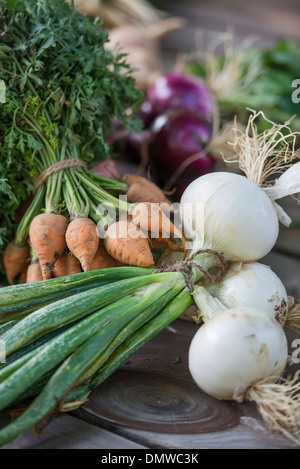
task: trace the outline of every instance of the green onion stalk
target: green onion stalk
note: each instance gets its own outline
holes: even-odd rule
[[[5,312],[1,313],[2,327],[0,334],[0,340],[6,344],[6,363],[0,365],[0,410],[10,408],[24,402],[29,406],[19,417],[0,431],[0,446],[3,447],[23,433],[27,429],[53,417],[58,413],[73,410],[82,404],[93,389],[98,386],[142,346],[182,314],[193,302],[185,277],[180,271],[169,272],[131,267],[110,268],[39,282],[29,285],[30,289],[22,300],[15,290],[21,290],[24,285],[15,285],[3,288],[0,301]],[[37,306],[37,300],[46,294],[46,301],[32,312],[31,308]]]

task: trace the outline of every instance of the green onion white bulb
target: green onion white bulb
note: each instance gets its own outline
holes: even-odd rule
[[[181,215],[184,228],[184,234],[193,241],[195,249],[202,247],[211,248],[223,254],[226,260],[248,262],[260,259],[270,252],[276,242],[279,231],[279,224],[277,214],[271,199],[259,186],[253,183],[244,176],[227,172],[212,173],[202,176],[191,183],[182,195],[181,202]]]
[[[248,306],[262,309],[276,318],[279,314],[286,314],[288,306],[288,297],[286,289],[279,277],[275,274],[269,266],[256,262],[252,263],[235,265],[230,266],[228,270],[220,281],[216,283],[207,283],[206,288],[211,295],[216,298],[227,308],[232,308],[242,306]]]
[[[197,385],[206,393],[218,399],[233,400],[240,402],[246,400],[248,390],[256,383],[267,378],[277,380],[284,370],[287,362],[288,353],[286,336],[281,326],[271,315],[260,309],[243,306],[226,310],[215,316],[199,328],[192,340],[190,345],[188,359],[190,372]]]

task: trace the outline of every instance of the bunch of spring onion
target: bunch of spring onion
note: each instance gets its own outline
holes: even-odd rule
[[[185,289],[185,281],[181,273],[155,273],[150,269],[142,269],[131,267],[121,267],[83,273],[57,279],[52,279],[28,285],[19,285],[3,288],[1,294],[1,339],[6,345],[6,363],[0,369],[0,409],[16,405],[26,398],[33,398],[24,413],[0,432],[0,446],[7,444],[28,428],[36,425],[60,411],[74,409],[84,402],[90,391],[108,376],[140,347],[185,311],[192,302],[191,296]]]
[[[272,383],[280,379],[288,359],[287,344],[282,324],[299,331],[299,305],[292,305],[280,280],[269,268],[258,263],[272,248],[277,240],[280,222],[289,227],[291,220],[276,202],[279,198],[298,193],[300,189],[300,165],[295,147],[297,134],[290,131],[288,124],[280,125],[272,124],[271,128],[259,135],[254,120],[266,117],[261,113],[252,113],[245,132],[237,131],[233,145],[238,157],[239,165],[247,177],[231,173],[212,173],[195,180],[185,191],[181,200],[181,210],[185,234],[189,239],[190,254],[197,254],[197,250],[215,250],[223,255],[229,267],[223,279],[214,284],[203,282],[195,288],[193,298],[198,311],[196,321],[205,321],[191,344],[189,360],[191,374],[200,388],[220,399],[250,400],[250,388],[265,379]],[[300,417],[299,384],[296,378],[293,384],[272,388],[269,395],[263,386],[260,396],[252,390],[251,396],[257,403],[270,426],[287,434],[293,433],[292,439],[299,436]],[[209,270],[214,268],[215,259],[205,252],[195,256],[194,261]],[[162,260],[168,264],[172,258],[178,260],[178,254],[165,253]],[[226,374],[230,377],[231,394],[222,387]],[[267,317],[265,322],[251,318],[249,307],[253,310],[253,315]],[[261,331],[265,328],[275,333],[267,340]],[[265,346],[268,360],[259,358]],[[255,344],[246,339],[253,335],[257,340]],[[243,353],[239,353],[240,342],[245,345]],[[220,360],[228,349],[228,360]],[[185,312],[184,317],[190,317],[194,310]],[[224,334],[226,318],[231,318]],[[195,281],[200,277],[195,270]],[[244,329],[238,325],[244,321]],[[247,330],[247,320],[251,326]],[[216,346],[216,353],[211,349]],[[206,341],[206,331],[209,337]],[[236,361],[231,359],[236,355]],[[211,375],[207,370],[213,370]]]
[[[279,219],[288,224],[288,217],[274,200],[286,195],[299,192],[299,163],[293,164],[296,154],[292,149],[287,137],[282,135],[282,126],[273,125],[272,133],[257,135],[252,115],[246,133],[239,136],[235,142],[246,176],[227,173],[215,173],[204,176],[193,182],[183,195],[181,209],[185,232],[189,232],[190,256],[185,262],[160,268],[138,269],[134,267],[123,267],[83,273],[28,285],[17,285],[2,289],[0,298],[2,331],[0,338],[6,343],[7,361],[0,371],[0,409],[11,407],[30,397],[28,408],[19,417],[0,432],[0,446],[7,444],[29,427],[40,426],[60,411],[74,409],[83,403],[91,391],[97,386],[140,347],[189,308],[194,300],[205,315],[196,283],[218,268],[219,252],[229,265],[233,262],[251,263],[266,255],[273,247],[277,239]],[[218,398],[256,401],[269,428],[278,430],[296,439],[299,433],[299,387],[296,381],[277,384],[288,360],[286,336],[280,323],[265,310],[245,305],[220,311],[200,328],[192,342],[189,359],[191,374],[200,387]],[[266,186],[267,177],[281,169],[285,171],[272,186]],[[224,377],[222,370],[228,371],[233,389],[222,388]],[[195,285],[194,296],[190,290],[189,277]],[[229,345],[223,336],[226,329]],[[290,133],[292,143],[296,134]]]

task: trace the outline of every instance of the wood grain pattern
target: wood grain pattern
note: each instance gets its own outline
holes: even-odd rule
[[[238,425],[242,414],[240,409],[234,402],[217,401],[198,389],[194,382],[189,378],[180,377],[150,370],[128,371],[121,369],[115,373],[102,384],[97,391],[90,396],[89,402],[84,408],[89,412],[110,424],[138,430],[161,433],[180,434],[200,434],[226,430]]]
[[[299,260],[285,254],[274,251],[260,261],[270,266],[283,282],[287,290],[289,295],[293,296],[296,298],[300,298],[300,264]]]
[[[42,434],[38,435],[34,434],[31,430],[26,431],[22,436],[6,447],[6,449],[98,449],[128,449],[132,450],[141,449],[145,449],[145,446],[113,433],[66,414],[62,414],[49,424]],[[7,412],[2,412],[0,416],[0,428],[9,421],[9,416]]]

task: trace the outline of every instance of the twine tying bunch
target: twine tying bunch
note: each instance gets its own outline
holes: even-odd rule
[[[83,161],[79,159],[71,158],[73,159],[67,159],[62,161],[58,161],[58,162],[49,167],[39,175],[36,179],[34,185],[36,191],[51,175],[56,173],[62,170],[65,170],[74,167],[80,167],[87,168],[87,164]]]
[[[194,280],[192,271],[192,267],[198,269],[204,276],[208,280],[213,283],[217,282],[222,278],[225,273],[227,268],[227,264],[225,259],[223,255],[218,252],[211,249],[202,249],[197,251],[184,260],[178,261],[171,265],[166,265],[164,262],[161,267],[153,273],[168,272],[180,272],[184,276],[187,286],[192,294],[194,290]],[[217,257],[221,263],[221,267],[218,272],[214,275],[210,273],[196,262],[193,262],[193,259],[197,256],[202,253],[206,253],[211,254]]]

